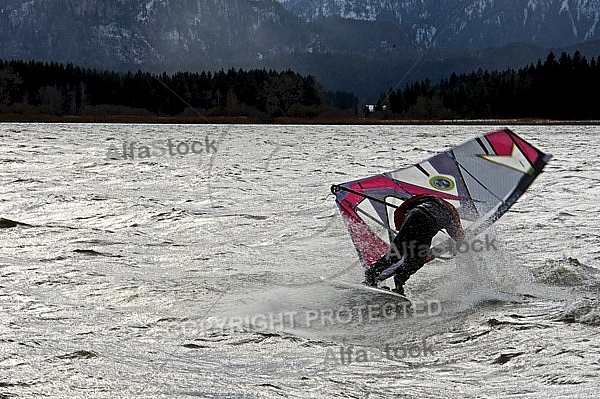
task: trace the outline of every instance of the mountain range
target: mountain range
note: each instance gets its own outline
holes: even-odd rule
[[[563,46],[599,38],[598,23],[600,15],[600,3],[596,1],[580,0],[506,0],[502,1],[490,0],[363,0],[359,1],[341,0],[280,0],[281,4],[305,21],[317,21],[331,17],[341,17],[346,19],[376,22],[388,22],[408,28],[410,44],[423,48],[438,46],[454,48],[472,48],[498,46],[513,42],[524,42],[537,44],[543,46]],[[448,30],[434,44],[433,39],[444,30]]]
[[[491,69],[522,66],[543,57],[550,51],[581,49],[585,56],[598,56],[600,49],[600,2],[583,0],[475,0],[467,1],[445,0],[145,0],[3,0],[0,4],[0,58],[47,60],[76,63],[97,68],[147,70],[152,72],[186,70],[212,70],[230,67],[288,69],[313,75],[329,89],[352,91],[364,97],[375,96],[391,87],[425,77],[435,80],[454,72],[464,72],[481,67]]]

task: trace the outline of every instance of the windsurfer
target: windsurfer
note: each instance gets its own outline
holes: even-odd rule
[[[433,238],[440,230],[445,229],[452,239],[458,241],[464,239],[464,233],[457,210],[450,203],[436,196],[420,194],[413,197],[402,203],[394,212],[394,224],[398,232],[393,241],[389,251],[382,257],[370,266],[365,272],[365,284],[376,287],[378,278],[381,273],[404,258],[403,262],[394,273],[395,292],[404,295],[404,285],[411,275],[418,271],[427,262],[433,259],[430,252],[431,243]]]

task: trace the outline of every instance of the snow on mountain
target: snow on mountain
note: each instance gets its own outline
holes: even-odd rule
[[[5,0],[0,1],[0,58],[48,60],[75,63],[102,68],[150,70],[154,71],[211,70],[231,67],[292,68],[300,72],[313,74],[329,88],[351,90],[372,94],[396,85],[399,71],[406,71],[418,57],[418,52],[425,49],[435,50],[412,77],[440,78],[448,73],[475,67],[498,68],[519,66],[547,55],[547,50],[577,45],[588,48],[593,57],[600,41],[600,1],[594,0],[384,0]],[[496,47],[499,53],[486,52]]]
[[[325,18],[334,17],[365,21],[390,21],[412,29],[414,44],[427,47],[433,44],[432,39],[435,34],[448,28],[449,32],[437,43],[443,46],[458,47],[465,45],[479,47],[505,44],[512,41],[531,42],[547,46],[566,45],[600,38],[598,30],[598,21],[600,17],[600,2],[585,0],[474,0],[465,2],[460,0],[278,0],[282,5],[305,21],[314,21]]]

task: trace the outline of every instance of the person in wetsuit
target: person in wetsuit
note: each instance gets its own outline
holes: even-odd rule
[[[398,232],[393,241],[389,251],[366,270],[365,275],[365,284],[372,286],[377,286],[377,277],[385,270],[404,258],[403,264],[395,271],[394,280],[396,287],[394,291],[404,296],[404,285],[411,275],[420,269],[427,261],[431,260],[430,248],[433,237],[444,228],[454,241],[464,240],[464,233],[457,210],[449,203],[435,196],[420,194],[407,200],[394,211],[394,223]]]

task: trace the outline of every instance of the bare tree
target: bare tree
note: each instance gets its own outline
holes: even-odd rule
[[[19,85],[23,82],[19,74],[9,67],[4,68],[0,69],[0,105],[8,105],[10,101],[10,92],[15,86]]]
[[[266,84],[265,90],[269,107],[272,114],[280,110],[284,115],[288,115],[292,107],[300,104],[304,93],[302,77],[288,74],[283,74],[278,76],[273,76]]]
[[[64,101],[62,93],[56,87],[52,86],[45,86],[40,89],[38,94],[41,102],[42,109],[47,113],[53,115],[58,115],[62,114],[63,110],[63,103]]]

